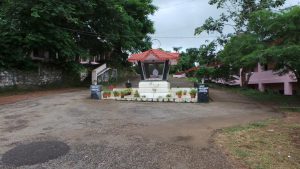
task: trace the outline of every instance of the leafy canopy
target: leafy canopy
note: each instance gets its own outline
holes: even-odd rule
[[[153,14],[156,8],[151,4],[152,0],[109,0],[81,0],[77,1],[69,0],[25,0],[21,1],[17,0],[3,0],[0,4],[0,66],[8,68],[21,68],[20,65],[26,65],[32,62],[28,58],[31,52],[36,49],[49,51],[51,56],[55,58],[56,52],[59,56],[55,62],[62,63],[73,60],[79,56],[84,57],[88,57],[98,55],[105,56],[111,60],[124,61],[128,52],[138,51],[150,48],[151,42],[148,34],[154,32],[153,23],[149,20],[148,15]]]

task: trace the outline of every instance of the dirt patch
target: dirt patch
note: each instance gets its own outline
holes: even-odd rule
[[[73,92],[78,91],[83,89],[77,89],[73,88],[71,89],[60,89],[44,91],[37,91],[24,94],[21,94],[9,96],[0,96],[0,105],[9,104],[15,103],[21,101],[35,98],[45,96],[56,94],[62,93]]]
[[[11,119],[9,120],[13,119],[16,119],[22,117],[23,115],[18,114],[16,115],[10,115],[4,116],[4,119]]]
[[[177,141],[182,142],[184,142],[192,140],[194,138],[191,136],[179,136],[175,137],[175,139],[176,143]]]
[[[4,141],[2,142],[7,141],[10,139],[4,138],[0,138],[0,141]]]
[[[30,165],[47,162],[47,161],[58,158],[59,157],[66,154],[69,150],[69,146],[62,142],[54,141],[47,141],[43,142],[35,142],[25,145],[20,145],[10,150],[3,155],[2,160],[3,164],[10,166],[17,166]]]
[[[47,127],[42,129],[42,130],[46,131],[51,130],[54,128],[52,127]]]
[[[16,120],[18,121],[10,122],[6,122],[6,126],[7,124],[6,129],[5,127],[3,131],[6,132],[12,132],[16,131],[21,130],[28,127],[28,120]]]

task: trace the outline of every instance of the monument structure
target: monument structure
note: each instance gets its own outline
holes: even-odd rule
[[[152,49],[141,53],[131,55],[128,59],[128,61],[134,63],[138,66],[140,71],[141,81],[139,82],[139,86],[138,91],[141,96],[148,98],[157,98],[161,97],[165,98],[169,94],[171,89],[168,81],[169,71],[171,65],[176,65],[178,61],[180,53],[175,53],[167,52],[157,49]]]

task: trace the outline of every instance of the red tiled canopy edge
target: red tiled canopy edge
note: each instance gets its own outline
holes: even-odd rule
[[[180,54],[178,53],[173,53],[162,51],[158,49],[153,49],[140,53],[131,55],[128,59],[129,62],[145,61],[151,54],[156,57],[159,61],[174,60],[178,60]]]

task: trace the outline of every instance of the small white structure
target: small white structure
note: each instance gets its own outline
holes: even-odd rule
[[[139,85],[138,92],[139,92],[141,96],[143,96],[147,98],[165,98],[169,93],[170,95],[170,83],[166,81],[141,81],[140,83],[139,81]]]
[[[184,73],[180,74],[176,74],[172,76],[175,78],[186,78],[186,74]]]
[[[133,54],[128,60],[129,62],[136,63],[139,67],[141,76],[141,80],[139,83],[138,93],[139,91],[140,96],[151,99],[155,99],[163,97],[164,98],[171,93],[170,83],[167,81],[170,69],[170,65],[176,65],[178,61],[179,57],[179,53],[174,53],[166,52],[156,49],[152,49],[138,54]]]

